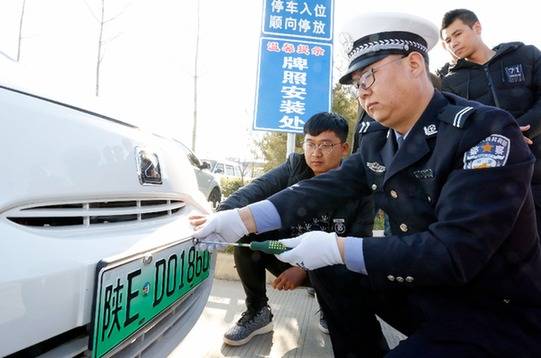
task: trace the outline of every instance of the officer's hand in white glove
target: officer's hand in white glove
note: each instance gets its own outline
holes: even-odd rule
[[[199,240],[203,244],[207,241],[221,242],[228,243],[233,243],[249,233],[241,218],[238,209],[232,209],[211,214],[205,217],[197,216],[191,216],[190,221],[196,231],[194,233],[193,237]]]
[[[312,270],[326,266],[338,264],[344,264],[338,248],[336,233],[329,233],[321,231],[312,231],[294,238],[279,240],[282,244],[293,249],[275,256],[280,260],[305,269]]]

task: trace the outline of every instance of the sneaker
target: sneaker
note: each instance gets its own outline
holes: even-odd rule
[[[315,296],[315,289],[312,287],[308,287],[307,286],[306,291],[310,296]]]
[[[243,312],[241,317],[236,324],[225,333],[223,339],[226,344],[233,346],[240,346],[245,344],[251,340],[254,336],[270,332],[273,330],[272,318],[273,316],[269,307],[265,306],[256,312],[248,311]]]
[[[329,334],[328,325],[327,327],[327,322],[324,316],[323,311],[320,310],[319,327],[320,331],[326,334]]]

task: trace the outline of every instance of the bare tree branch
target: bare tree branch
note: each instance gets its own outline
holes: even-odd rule
[[[99,26],[98,49],[97,53],[96,68],[96,77],[95,92],[96,96],[99,96],[100,79],[100,75],[101,67],[105,54],[104,48],[107,43],[111,42],[123,34],[122,32],[118,33],[112,37],[104,40],[104,28],[106,24],[116,19],[126,11],[131,4],[131,2],[126,5],[121,11],[111,18],[105,19],[105,0],[101,0],[101,15],[99,18],[94,15],[87,3],[86,0],[83,0],[89,9],[89,10],[98,22]]]
[[[17,59],[13,58],[7,54],[0,50],[0,54],[7,58],[8,59],[12,61],[17,61],[15,60]]]
[[[86,6],[92,17],[98,22],[99,22],[98,17],[97,17],[92,9],[86,0],[82,0]]]
[[[105,23],[107,23],[113,21],[119,17],[124,14],[131,5],[131,2],[129,2],[115,15],[114,15],[110,18],[106,20],[105,19]]]
[[[124,34],[125,33],[121,32],[112,37],[102,41],[102,44],[103,46],[113,41]]]

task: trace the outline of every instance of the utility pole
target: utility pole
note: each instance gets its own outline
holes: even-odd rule
[[[193,152],[196,152],[196,143],[197,121],[197,113],[198,103],[197,99],[198,91],[198,65],[199,45],[200,13],[200,0],[197,0],[197,5],[196,28],[196,42],[195,47],[194,70],[194,81],[193,85],[194,93],[193,125],[192,136],[192,144],[191,148]]]

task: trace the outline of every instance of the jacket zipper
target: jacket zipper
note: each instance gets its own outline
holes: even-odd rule
[[[489,71],[488,66],[488,64],[484,65],[483,64],[483,68],[486,76],[488,80],[489,87],[496,107],[501,108],[495,89],[494,83]]]

